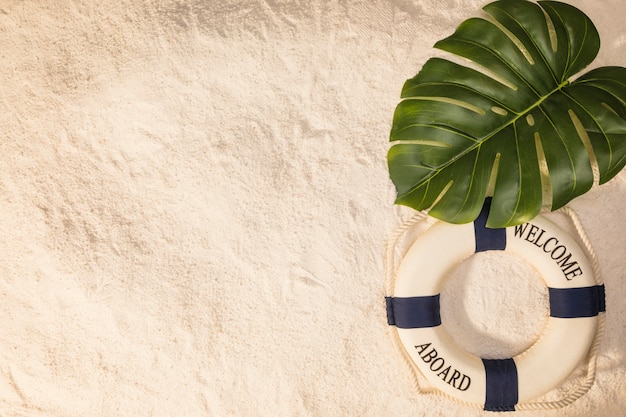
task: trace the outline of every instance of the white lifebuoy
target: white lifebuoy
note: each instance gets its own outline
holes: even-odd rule
[[[455,225],[439,222],[418,237],[409,249],[397,270],[393,295],[386,297],[388,321],[397,331],[401,344],[412,362],[431,385],[443,392],[460,400],[477,404],[490,411],[514,411],[516,404],[530,401],[560,385],[586,357],[596,333],[599,315],[605,311],[604,286],[596,283],[593,270],[584,252],[577,243],[556,225],[542,216],[522,225],[503,229],[489,229],[485,227],[488,205],[473,224]],[[500,250],[520,256],[537,269],[548,287],[550,307],[549,317],[542,336],[527,350],[514,358],[504,359],[482,359],[463,350],[454,343],[441,322],[439,311],[440,290],[446,277],[452,269],[472,254],[487,250]]]

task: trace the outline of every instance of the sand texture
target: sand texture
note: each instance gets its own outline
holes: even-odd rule
[[[162,0],[97,2],[85,0],[0,1],[0,319],[0,415],[37,417],[292,416],[490,416],[439,397],[416,394],[409,369],[393,345],[384,309],[383,242],[410,212],[393,206],[395,192],[387,173],[386,156],[391,119],[403,84],[435,53],[431,45],[451,33],[462,20],[479,13],[482,0],[242,0]],[[523,416],[626,417],[626,284],[624,273],[626,206],[626,171],[611,181],[572,202],[597,252],[607,288],[607,331],[598,360],[597,382],[586,396],[562,412],[525,412]],[[621,0],[573,0],[598,26],[604,45],[594,65],[626,65],[626,4]],[[492,326],[488,310],[452,291],[460,302],[448,306],[449,317],[472,316],[503,343],[521,347],[537,330],[518,308]],[[511,287],[497,280],[470,279],[473,290],[512,298],[525,291],[537,294],[537,282],[520,280]],[[469,266],[475,276],[514,267],[497,261]],[[490,349],[477,332],[462,337],[478,348]],[[529,297],[521,298],[535,312],[542,308]]]

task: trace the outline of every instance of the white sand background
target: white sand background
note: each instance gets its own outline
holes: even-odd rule
[[[383,245],[400,220],[411,213],[393,206],[394,192],[386,167],[389,128],[401,87],[435,52],[430,46],[453,31],[461,21],[479,13],[483,0],[149,1],[3,0],[0,6],[0,416],[480,416],[493,414],[468,409],[442,398],[415,394],[409,369],[392,344],[384,310]],[[596,248],[607,287],[607,333],[599,354],[597,382],[585,397],[561,412],[525,412],[522,416],[626,416],[626,286],[624,274],[626,203],[626,172],[615,179],[572,202]],[[449,290],[458,302],[446,304],[444,313],[460,322],[470,348],[501,353],[531,342],[541,304],[541,285],[517,271],[515,262],[484,257],[468,267],[454,279],[470,286],[466,291]],[[597,24],[604,44],[595,65],[626,65],[626,4],[621,0],[572,0]],[[505,273],[518,278],[505,281],[497,278]]]

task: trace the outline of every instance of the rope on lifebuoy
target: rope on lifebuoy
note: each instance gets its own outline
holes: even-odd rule
[[[585,360],[586,366],[586,374],[583,381],[578,383],[577,387],[564,397],[556,401],[520,402],[515,404],[514,410],[544,410],[561,408],[571,404],[588,392],[595,380],[596,368],[596,363],[600,342],[605,330],[605,319],[604,314],[598,314],[597,329]],[[399,226],[387,242],[385,253],[385,293],[387,297],[393,293],[398,267],[396,260],[396,254],[398,247],[398,243],[413,227],[427,219],[427,212],[418,212]],[[432,386],[428,387],[421,381],[422,374],[402,343],[397,331],[393,333],[394,346],[401,352],[404,359],[412,371],[414,389],[418,392],[434,394],[449,398],[472,408],[481,409],[483,405],[460,399]],[[602,302],[604,302],[604,295],[598,259],[576,213],[568,207],[558,210],[568,217],[577,232],[579,239],[583,244],[583,249],[593,271],[593,276],[598,288],[602,289]],[[486,361],[485,365],[500,367],[508,365],[499,361]],[[505,407],[501,410],[495,405],[492,411],[510,411],[509,407]],[[500,370],[494,374],[499,375]]]

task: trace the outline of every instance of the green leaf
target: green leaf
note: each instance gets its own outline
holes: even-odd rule
[[[600,184],[616,176],[626,163],[626,69],[621,67],[604,67],[593,70],[573,81],[572,77],[589,65],[597,55],[600,45],[598,32],[588,17],[578,9],[563,3],[551,1],[501,0],[483,7],[490,18],[474,18],[464,21],[451,36],[436,43],[435,47],[471,61],[479,67],[480,71],[440,58],[430,58],[416,76],[405,83],[400,102],[395,111],[390,137],[392,144],[388,154],[389,173],[397,191],[396,203],[422,210],[430,208],[430,215],[451,223],[469,223],[477,217],[487,196],[493,195],[488,227],[507,227],[525,222],[535,217],[547,202],[554,211],[592,188],[594,177],[592,166],[597,166]],[[543,189],[551,190],[551,201],[543,201]]]

